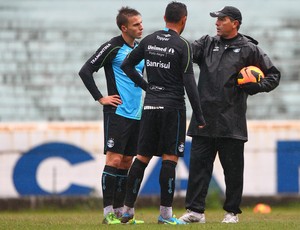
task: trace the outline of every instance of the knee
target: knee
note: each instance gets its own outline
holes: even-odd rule
[[[175,163],[179,162],[178,161],[178,156],[174,155],[171,155],[163,154],[162,159],[164,161],[171,161]]]
[[[140,155],[137,155],[137,159],[142,162],[142,163],[147,164],[149,163],[152,157],[148,157]]]
[[[110,152],[106,154],[106,165],[118,168],[120,166],[123,156],[123,155],[115,153],[112,153]]]
[[[122,169],[129,169],[132,163],[133,157],[131,156],[123,156],[123,157],[119,165],[119,168]]]

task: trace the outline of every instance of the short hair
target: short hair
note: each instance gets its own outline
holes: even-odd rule
[[[236,20],[239,22],[238,27],[237,25],[237,30],[239,30],[241,25],[241,22],[239,20],[235,19],[234,19],[231,17],[229,17],[230,21],[232,22]]]
[[[180,2],[172,1],[172,2],[168,4],[166,8],[165,13],[166,22],[176,23],[180,21],[182,17],[187,16],[187,8],[185,4]]]
[[[121,26],[123,25],[127,25],[128,23],[128,18],[134,16],[141,15],[138,11],[134,9],[127,6],[126,7],[122,7],[118,12],[118,15],[116,17],[116,22],[119,29],[121,30]]]

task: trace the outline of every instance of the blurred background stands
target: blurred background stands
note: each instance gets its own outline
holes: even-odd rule
[[[165,7],[168,2],[156,0],[149,1],[93,0],[86,1],[74,0],[62,1],[32,0],[24,1],[20,0],[8,1],[0,0],[0,122],[11,121],[54,121],[97,120],[102,118],[102,107],[95,102],[79,78],[78,71],[84,63],[100,45],[112,37],[121,34],[115,23],[116,12],[121,6],[126,5],[136,8],[142,13],[144,26],[144,36],[156,30],[164,27],[163,16]],[[182,35],[191,41],[199,38],[205,34],[215,34],[215,20],[209,16],[209,12],[220,9],[225,5],[233,5],[239,8],[243,15],[243,22],[240,32],[251,36],[258,40],[262,49],[267,53],[282,72],[282,79],[279,87],[268,96],[261,94],[248,98],[248,119],[299,119],[300,109],[299,103],[300,91],[300,16],[297,10],[300,6],[300,2],[293,0],[286,1],[282,0],[268,1],[253,0],[250,5],[248,1],[209,1],[189,0],[184,2],[188,5],[189,15],[186,29]],[[106,93],[106,84],[103,69],[95,75],[101,91]],[[192,110],[187,102],[189,119]],[[198,67],[195,66],[196,77],[198,77]]]

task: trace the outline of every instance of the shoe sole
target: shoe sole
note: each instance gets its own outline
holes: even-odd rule
[[[173,225],[184,225],[189,224],[185,222],[181,224],[179,223],[174,222],[170,222],[160,221],[158,219],[158,224],[162,224]]]
[[[179,219],[179,220],[184,222],[187,223],[205,223],[205,219],[204,221],[199,220],[201,221],[195,221],[187,219],[187,220],[180,218]]]

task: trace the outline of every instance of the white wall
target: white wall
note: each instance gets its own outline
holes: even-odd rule
[[[18,197],[24,195],[42,195],[61,194],[70,195],[83,194],[102,196],[100,184],[101,174],[105,160],[103,153],[103,131],[102,122],[36,122],[32,123],[0,123],[0,197]],[[277,144],[281,141],[289,141],[300,142],[300,121],[250,121],[248,125],[249,139],[245,147],[245,172],[244,195],[253,196],[275,195],[279,193],[278,189],[279,177],[281,177],[281,186],[284,190],[296,177],[298,190],[291,192],[299,194],[300,149],[294,149],[294,156],[298,168],[297,173],[290,178],[286,178],[286,183],[278,173],[278,168],[282,166],[277,162],[278,154]],[[153,169],[157,166],[159,158],[154,158],[146,171],[141,191],[142,194],[160,194],[155,190],[149,190],[145,183],[152,183],[155,188],[156,180],[153,175]],[[188,176],[188,163],[182,159],[178,162],[177,177],[178,181],[186,181]],[[214,178],[221,189],[224,191],[223,173],[218,159],[215,161]],[[69,190],[71,185],[77,185],[88,190]],[[185,195],[185,186],[177,190],[178,195]],[[59,148],[49,149],[50,144],[58,143]],[[283,170],[290,169],[295,166],[282,165]],[[85,158],[77,159],[79,153],[84,152]],[[188,143],[191,138],[187,138]],[[286,172],[281,170],[281,174]]]

